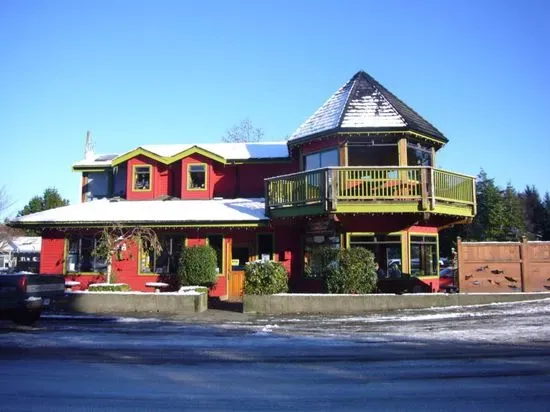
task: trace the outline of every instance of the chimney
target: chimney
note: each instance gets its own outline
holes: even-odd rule
[[[86,135],[85,152],[84,151],[85,160],[93,160],[95,156],[94,149],[91,137],[90,131],[87,131]]]

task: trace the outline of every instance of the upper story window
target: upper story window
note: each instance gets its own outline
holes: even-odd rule
[[[411,144],[410,142],[407,146],[407,158],[409,166],[432,166],[432,154],[430,148],[424,147],[419,144]]]
[[[152,169],[150,165],[135,165],[133,168],[133,191],[147,191],[151,190],[151,169]]]
[[[310,154],[304,156],[304,166],[305,170],[308,170],[333,166],[339,166],[339,157],[337,149],[333,149]]]
[[[188,164],[188,169],[187,190],[206,190],[206,164]]]

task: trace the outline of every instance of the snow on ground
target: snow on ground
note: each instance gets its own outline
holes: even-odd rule
[[[318,315],[283,317],[272,317],[224,325],[222,327],[250,328],[259,332],[323,338],[359,340],[377,338],[394,340],[403,337],[436,341],[460,341],[514,344],[550,344],[550,299],[536,301],[492,304],[456,307],[404,310],[382,313],[367,314],[359,316],[326,316]]]

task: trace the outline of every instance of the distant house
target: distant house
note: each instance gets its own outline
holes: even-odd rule
[[[390,262],[400,262],[400,271],[417,276],[434,290],[438,290],[438,230],[471,220],[475,214],[475,178],[436,168],[436,154],[449,141],[442,133],[365,72],[358,72],[336,92],[285,142],[142,145],[121,154],[94,155],[88,138],[85,159],[73,164],[73,170],[82,174],[82,203],[45,211],[12,220],[11,226],[42,230],[41,272],[62,274],[80,280],[82,288],[100,278],[106,266],[91,254],[101,228],[117,223],[128,227],[147,226],[156,230],[164,246],[160,256],[134,245],[125,245],[126,257],[112,264],[117,281],[127,283],[135,290],[147,290],[145,283],[168,278],[175,273],[181,247],[209,244],[218,252],[218,280],[210,295],[225,297],[237,296],[242,292],[243,268],[246,262],[257,259],[272,259],[283,263],[289,273],[291,291],[315,291],[319,282],[307,276],[312,251],[322,245],[343,248],[362,246],[373,251],[382,269],[387,271]]]
[[[7,239],[0,244],[0,268],[7,269],[30,271],[35,273],[39,273],[39,267],[41,248],[41,237],[35,237],[19,236]]]

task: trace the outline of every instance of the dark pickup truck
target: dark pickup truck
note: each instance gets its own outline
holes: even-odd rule
[[[43,309],[49,306],[53,299],[64,296],[65,290],[64,276],[50,275],[44,275],[20,272],[8,274],[0,274],[0,319],[9,319],[18,324],[31,325],[39,319]]]

